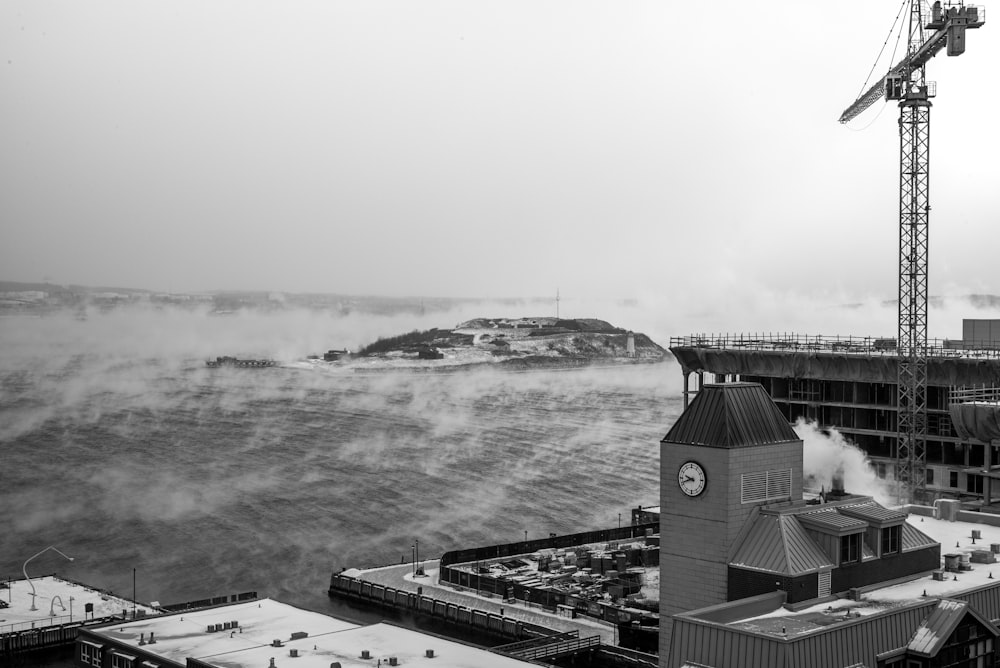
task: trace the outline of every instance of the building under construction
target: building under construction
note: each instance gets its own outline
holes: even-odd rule
[[[815,422],[822,428],[834,428],[865,451],[880,478],[892,478],[899,461],[897,387],[899,357],[894,339],[809,336],[790,334],[739,334],[735,335],[693,335],[671,339],[670,348],[682,369],[685,407],[704,382],[749,381],[761,383],[790,424],[801,418]],[[962,413],[956,412],[962,404],[982,399],[995,400],[989,390],[1000,385],[1000,320],[964,320],[962,341],[931,341],[927,356],[927,411],[925,461],[920,462],[923,486],[918,493],[926,500],[951,497],[986,510],[1000,495],[1000,483],[990,488],[990,479],[1000,479],[1000,441],[976,438]]]

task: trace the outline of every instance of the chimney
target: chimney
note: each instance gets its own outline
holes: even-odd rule
[[[831,489],[827,498],[833,500],[844,498],[847,494],[844,488],[844,470],[842,462],[837,467],[833,475],[831,486]]]

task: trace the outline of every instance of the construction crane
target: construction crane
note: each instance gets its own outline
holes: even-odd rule
[[[928,14],[920,0],[909,0],[909,38],[906,56],[843,112],[839,122],[847,123],[883,97],[887,100],[898,100],[900,115],[899,227],[897,425],[896,477],[900,502],[924,499],[926,487],[928,258],[929,184],[929,126],[930,98],[936,95],[936,84],[927,81],[925,69],[928,61],[944,48],[949,56],[961,55],[965,50],[966,29],[982,27],[986,15],[979,7],[935,1]]]

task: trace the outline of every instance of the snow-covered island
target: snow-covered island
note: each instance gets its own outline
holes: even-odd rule
[[[427,369],[471,365],[495,364],[508,368],[561,367],[585,366],[599,364],[627,364],[657,362],[667,359],[668,351],[651,340],[647,335],[618,327],[599,319],[560,319],[552,317],[527,318],[478,318],[460,323],[453,328],[416,331],[379,339],[353,353],[335,356],[334,363],[355,367],[375,368],[389,366]]]

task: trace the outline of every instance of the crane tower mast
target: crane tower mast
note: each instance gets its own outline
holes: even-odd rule
[[[926,482],[928,261],[930,98],[935,96],[936,86],[926,81],[925,64],[945,46],[949,56],[961,55],[965,49],[965,30],[982,26],[985,18],[979,7],[935,2],[927,18],[921,0],[910,0],[908,46],[907,55],[842,113],[840,123],[847,123],[880,99],[897,100],[900,110],[898,305],[897,441],[896,470],[900,501],[911,501],[923,496]]]

